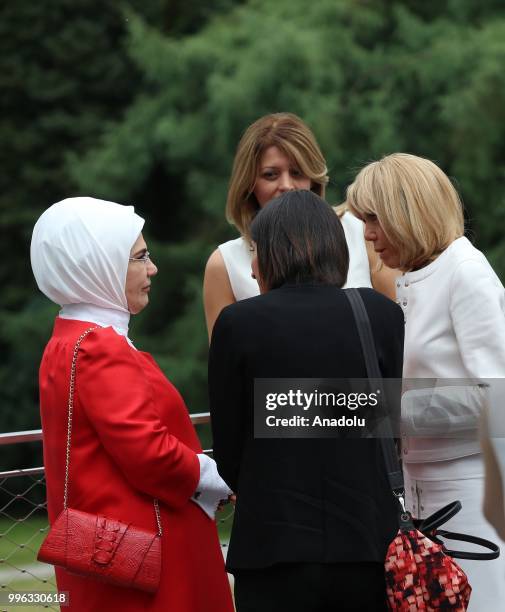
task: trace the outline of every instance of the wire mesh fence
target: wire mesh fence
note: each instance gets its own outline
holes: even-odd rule
[[[11,595],[33,592],[58,592],[53,567],[37,561],[36,557],[41,544],[49,529],[47,511],[44,467],[27,468],[0,472],[0,602],[4,602]],[[40,429],[29,432],[24,432],[0,434],[0,445],[19,444],[25,442],[41,441],[42,437]],[[233,511],[230,506],[217,519],[224,553],[229,533]],[[37,609],[60,610],[59,606],[48,603],[26,606],[18,604],[14,607],[0,603],[0,612],[15,610],[15,612],[33,611]],[[194,425],[209,425],[209,413],[190,415]],[[213,453],[209,448],[205,453]]]
[[[3,602],[7,596],[6,593],[24,593],[29,591],[46,592],[57,592],[53,566],[38,562],[36,558],[39,547],[48,530],[48,523],[45,496],[45,480],[43,467],[29,470],[18,470],[0,473],[0,492],[4,501],[0,507],[0,591],[3,595]],[[59,610],[59,607],[48,604],[39,604],[40,609]],[[1,603],[0,610],[9,610],[9,605]],[[16,610],[21,611],[24,606],[16,606]],[[26,609],[34,610],[34,606]]]

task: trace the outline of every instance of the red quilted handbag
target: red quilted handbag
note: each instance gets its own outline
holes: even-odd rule
[[[71,573],[93,578],[119,586],[134,588],[153,593],[158,589],[161,572],[161,538],[162,532],[158,501],[154,499],[154,508],[158,529],[158,533],[123,523],[117,520],[76,510],[68,507],[69,468],[76,363],[79,346],[86,335],[97,328],[93,327],[85,331],[76,343],[72,360],[68,406],[67,440],[63,511],[57,517],[39,551],[37,560],[59,566]]]
[[[404,499],[404,481],[389,417],[382,421],[377,433],[380,440],[389,482],[392,490],[402,507],[399,513],[399,531],[387,549],[385,565],[386,589],[390,611],[407,612],[446,610],[466,612],[471,594],[471,589],[466,575],[453,559],[460,558],[479,560],[496,559],[499,555],[499,548],[493,543],[481,538],[436,529],[455,515],[462,508],[459,501],[451,503],[424,520],[415,520],[405,508]],[[351,305],[356,322],[365,359],[368,376],[381,391],[381,396],[386,397],[382,388],[382,376],[379,366],[369,319],[362,299],[357,289],[347,289],[346,294]],[[455,540],[471,542],[488,548],[492,552],[480,553],[447,550],[439,536]]]

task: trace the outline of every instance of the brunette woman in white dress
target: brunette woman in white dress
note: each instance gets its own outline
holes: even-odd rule
[[[221,310],[229,304],[259,294],[258,283],[251,276],[252,249],[249,231],[250,225],[257,212],[273,199],[285,192],[296,189],[309,189],[324,198],[328,179],[326,162],[311,130],[299,117],[290,113],[277,113],[264,116],[248,127],[238,145],[230,180],[226,208],[227,219],[234,224],[240,233],[240,237],[222,244],[211,254],[206,267],[204,281],[204,303],[207,326],[210,338],[215,321]],[[372,249],[365,244],[363,223],[343,207],[339,207],[336,211],[340,218],[345,234],[350,254],[349,274],[346,287],[373,287],[394,300],[394,273],[381,265]]]
[[[347,192],[347,202],[351,211],[365,222],[365,238],[372,242],[383,263],[402,272],[396,283],[397,299],[406,316],[403,379],[437,379],[435,392],[427,403],[402,403],[402,424],[408,434],[403,440],[403,458],[407,502],[415,517],[425,518],[448,503],[459,499],[463,509],[443,527],[449,531],[462,532],[496,541],[496,534],[485,519],[482,510],[484,479],[484,465],[477,434],[481,406],[479,380],[491,380],[505,377],[505,289],[486,259],[465,237],[462,204],[450,180],[435,163],[419,157],[397,153],[370,164],[361,170]],[[469,610],[475,612],[497,612],[503,610],[505,599],[505,554],[493,561],[458,561],[467,574],[473,590]],[[453,395],[447,405],[446,422],[453,432],[459,429],[463,434],[451,437],[442,437],[434,424],[433,411],[443,408],[447,379],[468,379],[463,394]],[[416,433],[416,423],[425,429],[423,434]],[[504,410],[500,404],[494,410]]]

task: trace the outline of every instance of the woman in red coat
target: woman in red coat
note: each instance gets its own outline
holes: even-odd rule
[[[32,236],[31,259],[36,282],[43,293],[62,307],[43,356],[40,371],[40,398],[49,518],[51,525],[63,509],[69,384],[73,351],[79,336],[93,327],[82,342],[77,357],[69,471],[68,507],[89,513],[98,514],[153,531],[158,531],[154,500],[159,500],[162,555],[161,581],[155,594],[111,585],[55,568],[59,591],[69,591],[70,611],[232,612],[233,606],[213,518],[219,502],[231,493],[218,474],[213,460],[203,454],[182,397],[163,374],[151,356],[136,349],[127,336],[130,313],[137,314],[148,304],[151,280],[158,270],[151,260],[141,233],[144,221],[130,207],[88,198],[69,198],[50,207],[37,222]]]

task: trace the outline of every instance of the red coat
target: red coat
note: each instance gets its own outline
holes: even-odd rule
[[[159,590],[154,596],[134,589],[120,588],[70,574],[58,568],[56,574],[59,590],[70,591],[70,611],[167,612],[230,612],[234,609],[214,522],[195,504],[189,500],[199,481],[199,464],[196,454],[202,450],[181,395],[166,378],[150,355],[131,348],[125,339],[109,327],[91,332],[81,344],[77,363],[69,481],[69,507],[92,513],[97,513],[142,527],[157,530],[152,498],[159,498],[163,531],[162,542],[162,572]],[[76,340],[92,323],[57,318],[52,336],[43,355],[40,371],[40,396],[49,519],[51,524],[63,508],[68,391],[72,355]]]

